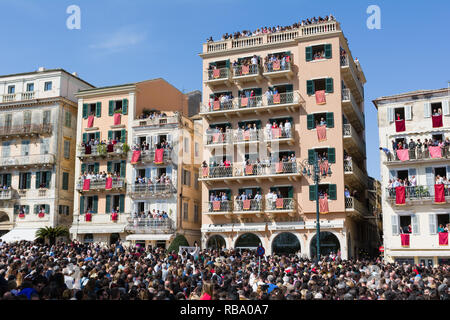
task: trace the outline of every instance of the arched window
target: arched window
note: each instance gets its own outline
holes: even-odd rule
[[[261,239],[260,241],[259,237],[252,233],[246,233],[239,236],[240,237],[236,240],[235,247],[235,248],[239,248],[244,247],[244,248],[251,247],[259,247],[257,246],[261,243]]]
[[[207,242],[207,248],[210,249],[221,249],[222,247],[226,247],[226,242],[224,238],[222,236],[218,235],[214,235],[210,237]]]
[[[339,249],[340,251],[340,244],[338,239],[333,233],[325,231],[326,232],[320,232],[320,250],[321,256],[328,255],[332,252],[336,254]],[[310,244],[310,248],[311,258],[315,257],[317,253],[316,246],[316,234],[312,239]]]
[[[272,242],[272,253],[275,254],[292,254],[298,252],[301,248],[300,243],[298,239],[294,234],[287,232],[283,232],[276,236]]]

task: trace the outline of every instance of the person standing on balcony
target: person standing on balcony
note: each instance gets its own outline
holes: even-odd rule
[[[350,198],[351,196],[350,191],[347,186],[346,188],[345,186],[344,194],[346,198]]]
[[[380,147],[379,149],[384,152],[386,156],[388,161],[391,161],[392,159],[392,155],[389,149]]]
[[[408,145],[409,153],[409,158],[411,159],[415,159],[415,152],[416,144],[413,139],[411,139]]]
[[[285,123],[285,133],[287,138],[290,138],[291,136],[291,126],[292,126],[290,121],[288,120],[286,120]]]

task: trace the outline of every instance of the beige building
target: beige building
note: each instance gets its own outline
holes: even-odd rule
[[[0,184],[3,188],[0,192],[0,232],[4,234],[1,238],[6,241],[27,240],[34,240],[36,229],[43,227],[54,227],[58,225],[70,226],[72,221],[74,173],[77,120],[77,106],[75,92],[94,87],[78,77],[76,73],[71,74],[62,69],[40,69],[34,72],[0,76],[0,137],[1,141]]]
[[[315,154],[326,155],[333,174],[321,177],[319,192],[328,194],[328,212],[320,215],[322,254],[340,251],[343,258],[356,256],[374,234],[374,223],[368,218],[366,197],[367,183],[364,122],[364,89],[365,77],[359,62],[353,59],[346,39],[337,21],[324,23],[283,32],[204,43],[201,55],[203,62],[203,101],[201,113],[205,135],[204,160],[208,166],[200,171],[203,204],[202,243],[204,247],[256,247],[261,241],[268,254],[297,251],[309,257],[315,256],[316,214],[316,196],[312,179],[302,173],[306,161],[312,161]],[[326,124],[326,138],[319,141],[316,123]],[[288,130],[271,130],[272,123],[287,125]],[[346,185],[354,196],[344,197]],[[238,129],[249,125],[254,128],[248,132]],[[286,162],[279,159],[293,157],[296,161]],[[243,194],[253,199],[235,198]],[[278,193],[278,200],[274,200],[272,192]],[[344,162],[344,153],[350,156]],[[279,57],[270,61],[271,55]],[[217,195],[221,201],[214,200]]]

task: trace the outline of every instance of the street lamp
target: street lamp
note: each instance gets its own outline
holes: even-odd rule
[[[308,176],[308,178],[312,178],[314,182],[315,186],[316,204],[316,248],[317,254],[316,261],[318,262],[320,258],[320,221],[319,198],[318,189],[319,183],[321,179],[321,175],[319,161],[317,152],[314,152],[314,158],[312,162],[308,159],[304,159],[301,164],[303,168],[302,172],[304,176]],[[331,175],[332,173],[331,168],[332,167],[328,166],[328,171],[322,173],[322,176]]]

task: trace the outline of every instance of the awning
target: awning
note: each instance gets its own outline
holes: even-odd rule
[[[127,241],[134,240],[170,240],[173,234],[131,234],[133,235],[128,235],[126,238]]]
[[[86,226],[72,226],[69,230],[70,233],[75,234],[73,233],[82,234],[86,234],[90,233],[95,234],[101,234],[120,233],[124,232],[125,226],[126,225],[114,225],[108,226],[100,225],[94,226],[96,225],[90,225]]]
[[[10,231],[4,235],[0,237],[3,241],[8,242],[12,242],[24,240],[29,241],[34,241],[36,238],[35,233],[36,235],[36,231],[40,228],[15,228]]]

